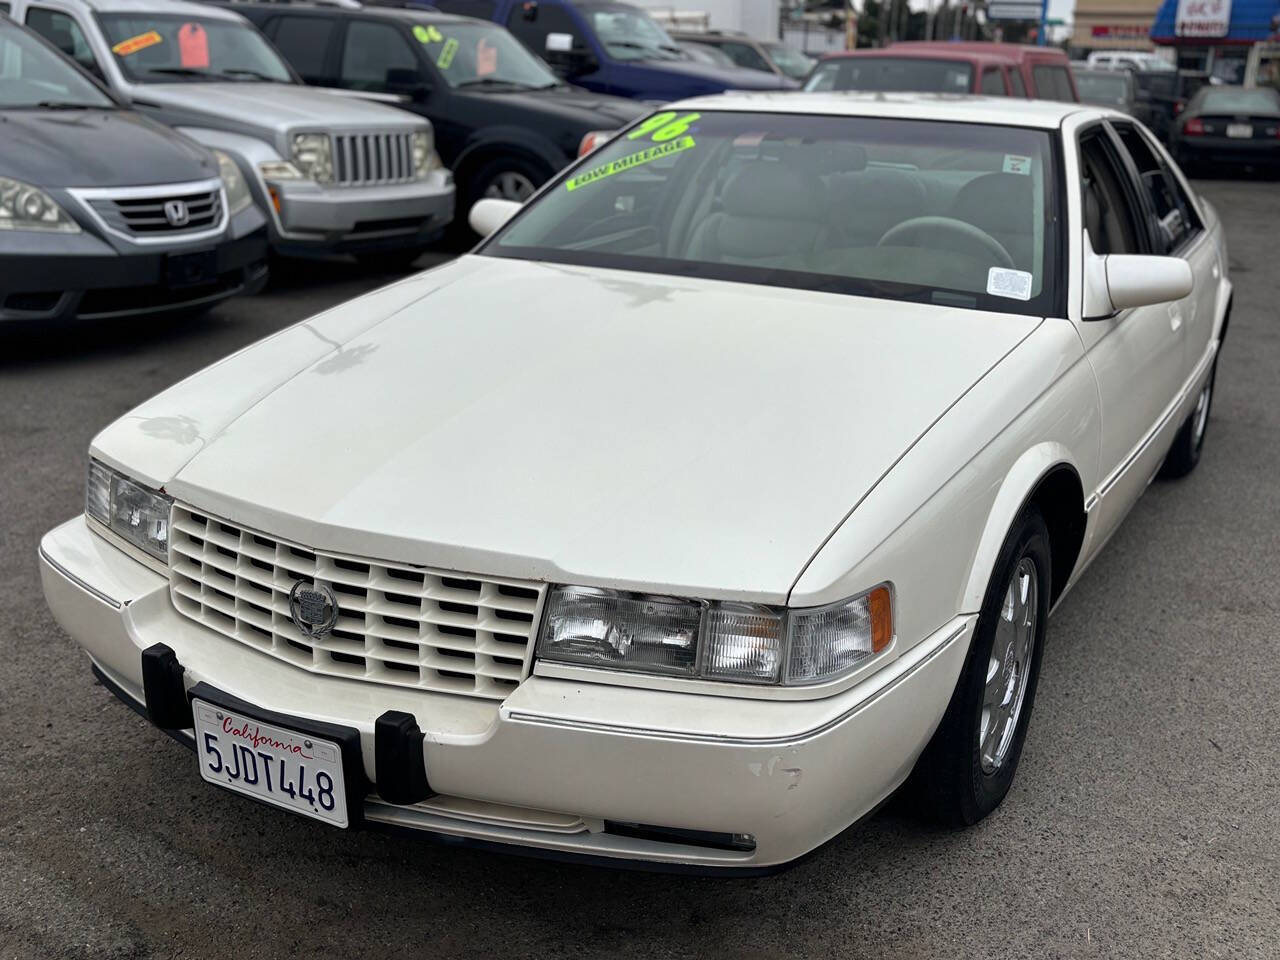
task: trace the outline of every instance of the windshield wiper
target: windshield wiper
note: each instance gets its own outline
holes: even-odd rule
[[[280,83],[287,82],[252,69],[240,68],[230,68],[220,72],[218,76],[233,78],[240,77],[267,82]]]
[[[487,77],[469,79],[456,84],[456,88],[462,88],[480,86],[493,86],[512,87],[520,89],[541,89],[532,85],[516,81],[507,80]]]
[[[76,102],[50,101],[39,101],[34,106],[41,109],[54,110],[84,110],[102,108],[102,105],[89,104]]]
[[[145,71],[149,75],[166,75],[190,77],[197,77],[210,80],[217,79],[216,75],[204,70],[199,70],[190,68],[174,67],[162,67],[158,68],[150,68]]]

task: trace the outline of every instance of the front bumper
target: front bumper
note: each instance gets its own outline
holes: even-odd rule
[[[83,518],[74,518],[46,535],[39,550],[45,598],[61,626],[87,651],[96,669],[123,700],[145,705],[141,651],[161,642],[174,651],[186,690],[202,682],[267,711],[356,729],[365,776],[376,785],[375,721],[388,710],[411,713],[423,730],[423,762],[435,796],[415,804],[393,805],[371,790],[362,804],[365,822],[429,832],[450,839],[519,847],[546,855],[611,859],[675,869],[748,871],[776,868],[808,853],[874,809],[904,780],[943,714],[964,662],[975,618],[959,617],[856,687],[822,700],[766,701],[655,691],[530,676],[502,704],[307,673],[205,629],[173,609],[166,580],[89,531]],[[752,835],[755,849],[724,849],[703,841],[703,836]]]
[[[268,185],[275,195],[267,202],[279,204],[273,227],[272,242],[281,253],[296,255],[319,254],[422,247],[438,237],[453,219],[455,192],[451,174],[438,170],[425,179],[411,183],[361,187],[324,187],[309,181],[285,181]]]
[[[132,316],[169,313],[200,308],[242,293],[254,293],[261,289],[267,278],[267,232],[261,214],[252,209],[236,217],[251,228],[225,234],[219,239],[161,246],[112,245],[86,231],[73,235],[0,232],[0,325],[29,323],[37,326],[68,320],[103,321]],[[171,257],[199,257],[213,251],[213,274],[201,282],[171,284]]]

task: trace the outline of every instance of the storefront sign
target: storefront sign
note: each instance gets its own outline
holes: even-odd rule
[[[1182,37],[1222,37],[1228,35],[1231,9],[1231,0],[1179,0],[1176,13],[1175,30],[1176,35]]]
[[[1132,40],[1144,40],[1149,36],[1150,24],[1110,24],[1108,25],[1092,25],[1091,30],[1091,36],[1095,38],[1106,38]]]

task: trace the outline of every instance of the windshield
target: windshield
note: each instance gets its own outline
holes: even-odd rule
[[[732,68],[736,66],[733,60],[717,48],[713,46],[696,42],[684,41],[679,41],[678,45],[694,61],[721,67]]]
[[[559,86],[561,82],[544,63],[535,57],[505,29],[477,22],[446,22],[414,26],[413,34],[427,49],[429,57],[450,87],[496,87],[543,88]]]
[[[1274,90],[1262,88],[1248,89],[1238,88],[1202,87],[1199,113],[1274,113],[1280,110],[1280,97]]]
[[[288,68],[257,30],[243,22],[195,16],[132,12],[127,14],[99,14],[99,20],[120,68],[130,81],[146,83],[163,83],[217,80],[293,82]]]
[[[1048,278],[1058,240],[1053,207],[1055,169],[1047,130],[912,120],[728,112],[682,113],[666,110],[604,146],[545,191],[481,249],[486,255],[702,277],[1038,315],[1052,312],[1054,283]]]
[[[803,88],[808,91],[851,90],[877,91],[966,93],[972,90],[972,68],[967,62],[937,59],[882,57],[850,57],[830,60],[819,64]]]
[[[764,43],[763,46],[774,63],[785,75],[797,80],[806,78],[814,65],[815,59],[799,51],[779,43]]]
[[[1078,92],[1083,101],[1095,103],[1120,104],[1126,102],[1128,79],[1126,74],[1098,72],[1091,73],[1075,72],[1075,80]]]
[[[0,18],[0,109],[44,106],[51,107],[74,107],[111,108],[115,103],[91,82],[35,38]]]
[[[685,59],[685,54],[663,29],[647,14],[635,8],[625,7],[606,7],[591,9],[591,18],[596,35],[611,56],[619,60],[674,60]]]

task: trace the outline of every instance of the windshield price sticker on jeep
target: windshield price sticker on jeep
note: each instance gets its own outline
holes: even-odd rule
[[[696,146],[694,139],[690,136],[684,136],[679,139],[656,145],[602,165],[570,179],[566,183],[567,190],[572,191],[613,175]]]
[[[128,56],[147,48],[164,42],[162,37],[157,31],[153,30],[129,38],[116,44],[111,48],[113,53],[119,56]]]

